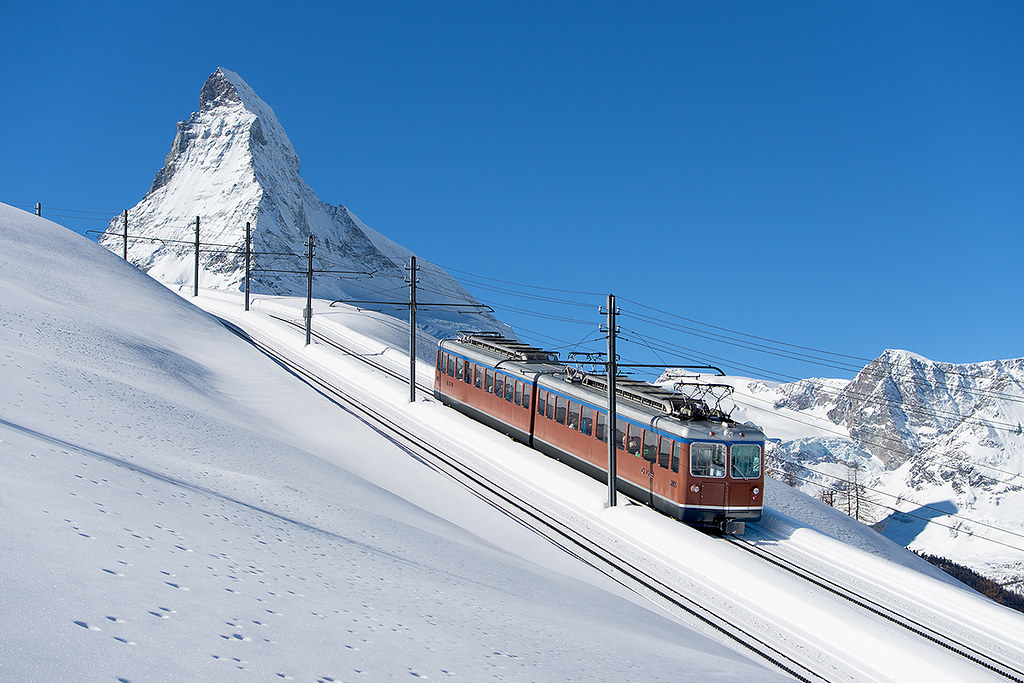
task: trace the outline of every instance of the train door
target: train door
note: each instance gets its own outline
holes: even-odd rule
[[[641,454],[645,464],[642,471],[646,471],[649,480],[648,499],[648,505],[655,506],[654,494],[655,484],[655,466],[657,459],[657,435],[650,431],[644,430],[642,438]]]
[[[700,497],[699,505],[703,508],[725,508],[727,500],[727,484],[725,480],[726,468],[726,445],[719,443],[692,443],[690,449],[690,472],[695,477],[700,477],[698,481]]]

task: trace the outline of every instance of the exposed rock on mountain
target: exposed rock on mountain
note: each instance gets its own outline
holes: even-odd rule
[[[763,425],[768,435],[780,437],[768,455],[778,477],[814,496],[848,489],[853,476],[872,500],[865,519],[891,538],[919,550],[950,558],[1014,586],[1024,578],[1024,436],[1024,359],[958,365],[933,361],[906,351],[888,350],[868,364],[851,380],[803,380],[785,385],[751,381],[737,384],[737,416]]]
[[[196,222],[198,215],[200,236],[200,287],[237,290],[243,285],[246,222],[251,225],[254,260],[250,291],[276,295],[306,295],[306,245],[308,236],[314,236],[314,270],[351,271],[316,274],[313,284],[314,297],[327,299],[405,301],[407,262],[413,253],[366,226],[345,207],[323,203],[299,175],[299,158],[272,109],[236,74],[220,67],[207,79],[200,92],[200,110],[178,125],[174,142],[148,193],[129,213],[128,259],[157,279],[170,284],[192,284]],[[437,266],[419,258],[420,301],[466,302],[466,309],[423,310],[418,319],[423,329],[437,336],[448,336],[460,329],[510,330],[481,308],[469,293]],[[123,244],[122,218],[114,218],[98,242],[119,253]],[[405,319],[405,309],[383,307],[384,311]]]

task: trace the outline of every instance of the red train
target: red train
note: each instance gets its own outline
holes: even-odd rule
[[[612,437],[617,446],[617,490],[686,523],[741,534],[744,522],[760,520],[762,514],[764,433],[756,427],[737,424],[720,411],[709,407],[703,402],[644,382],[617,378],[616,424]],[[467,334],[438,343],[434,396],[447,405],[601,481],[607,482],[607,439],[609,435],[606,376],[582,373],[560,363],[556,354],[493,334]]]

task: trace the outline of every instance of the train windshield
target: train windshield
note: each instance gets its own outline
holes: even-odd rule
[[[726,445],[719,443],[692,443],[690,449],[690,471],[693,476],[714,477],[724,477],[726,473]]]
[[[760,477],[761,471],[761,451],[759,445],[749,444],[738,444],[731,447],[731,476],[734,478],[751,479]]]

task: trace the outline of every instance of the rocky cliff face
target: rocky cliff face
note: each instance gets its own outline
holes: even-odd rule
[[[299,157],[271,108],[236,74],[220,67],[207,79],[200,92],[200,109],[186,121],[179,122],[172,146],[146,197],[129,210],[129,260],[159,280],[171,284],[191,284],[193,276],[196,216],[200,233],[200,287],[238,290],[243,284],[245,225],[251,224],[254,259],[250,288],[253,293],[305,296],[306,242],[311,234],[315,241],[314,270],[352,271],[348,274],[325,273],[314,276],[314,297],[335,300],[403,300],[410,251],[369,228],[345,207],[323,203],[299,175]],[[466,310],[423,311],[418,318],[422,328],[436,336],[448,336],[461,329],[510,330],[487,313],[479,313],[474,298],[452,278],[435,265],[418,258],[421,301],[466,302]],[[122,220],[116,217],[98,241],[118,253],[122,247]],[[389,311],[404,319],[404,309],[394,308]]]
[[[739,416],[761,424],[769,436],[781,435],[769,454],[779,477],[817,497],[827,488],[843,489],[854,475],[875,503],[867,521],[878,522],[879,531],[906,545],[955,560],[1008,583],[1024,578],[1024,359],[967,364],[938,363],[907,351],[888,350],[865,366],[853,380],[810,380],[778,385],[753,381],[738,389],[738,404],[770,406],[770,411],[739,408]]]

